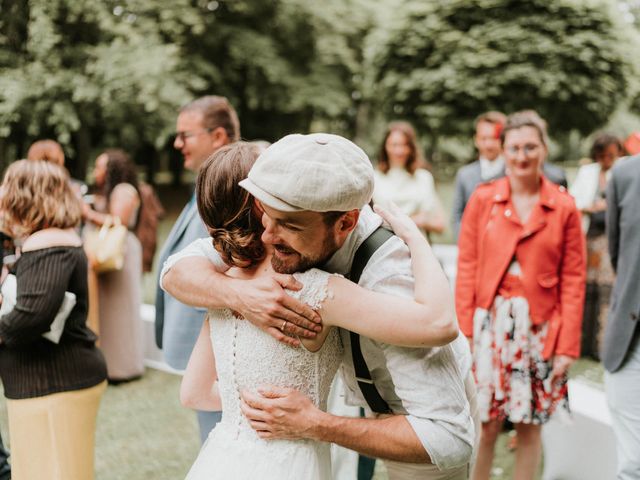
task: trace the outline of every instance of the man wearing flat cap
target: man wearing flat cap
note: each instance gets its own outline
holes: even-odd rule
[[[340,330],[345,352],[341,370],[346,389],[346,402],[366,408],[370,418],[352,418],[340,417],[318,410],[309,399],[294,389],[261,389],[262,394],[244,393],[246,417],[263,421],[272,438],[307,438],[334,443],[370,456],[385,459],[390,479],[466,479],[475,437],[475,428],[471,413],[475,390],[470,373],[471,360],[467,342],[461,336],[449,345],[436,348],[413,348],[394,346],[359,336],[359,351],[370,377],[363,379],[350,332]],[[380,228],[382,220],[368,205],[373,191],[373,170],[367,155],[353,143],[340,136],[326,134],[288,135],[271,146],[258,158],[248,177],[239,184],[254,196],[264,211],[262,241],[274,247],[273,269],[281,274],[289,274],[317,266],[327,271],[349,275],[358,247]],[[168,261],[161,276],[163,287],[178,298],[208,308],[228,307],[241,312],[265,310],[259,303],[247,310],[247,297],[238,302],[249,285],[230,282],[202,257],[181,258],[178,253],[176,259]],[[391,236],[372,253],[357,282],[369,290],[413,298],[414,286],[409,249],[398,237]],[[280,340],[281,329],[289,334],[300,335],[311,329],[303,322],[275,320],[264,314],[252,317],[248,320]],[[338,226],[350,229],[349,234],[338,239],[331,233]],[[289,304],[292,310],[301,311],[302,305]],[[200,242],[202,248],[213,248],[210,242]],[[378,397],[372,401],[372,388]]]

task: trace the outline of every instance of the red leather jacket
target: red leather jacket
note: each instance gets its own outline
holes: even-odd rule
[[[579,356],[586,276],[585,240],[582,232],[579,213],[572,198],[563,187],[558,187],[542,176],[539,200],[534,207],[526,225],[521,224],[511,201],[509,179],[504,178],[479,186],[475,191],[465,209],[458,244],[459,248],[456,287],[456,309],[462,332],[470,338],[473,334],[473,318],[476,308],[489,309],[493,304],[499,285],[514,256],[521,266],[523,287],[529,304],[531,320],[535,324],[549,322],[543,355],[546,360],[555,355]]]

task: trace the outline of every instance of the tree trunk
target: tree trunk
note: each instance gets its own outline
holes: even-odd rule
[[[371,104],[367,101],[362,101],[357,104],[357,110],[353,127],[353,136],[355,144],[362,145],[366,141],[367,135],[371,127]]]
[[[183,163],[184,161],[181,153],[173,147],[170,143],[167,148],[169,159],[169,168],[172,174],[172,183],[175,188],[181,185],[181,180],[183,168]]]
[[[158,153],[152,144],[145,142],[137,151],[135,157],[135,163],[139,166],[143,166],[145,175],[145,181],[151,185],[155,185],[155,172],[157,171]]]
[[[7,156],[7,143],[5,139],[4,138],[0,138],[0,169],[5,170],[8,165]]]
[[[72,165],[67,166],[72,177],[85,181],[86,177],[89,159],[91,152],[91,139],[89,127],[84,119],[81,119],[80,127],[76,133],[76,153],[75,160]]]
[[[430,139],[428,146],[425,150],[425,158],[427,165],[428,170],[433,171],[435,164],[439,163],[440,155],[438,150],[439,146],[439,137],[435,132],[431,132],[427,135]]]

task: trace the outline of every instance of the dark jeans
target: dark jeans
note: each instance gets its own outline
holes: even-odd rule
[[[375,466],[376,459],[360,455],[359,454],[358,461],[358,470],[357,472],[358,476],[358,480],[371,480],[373,477]]]

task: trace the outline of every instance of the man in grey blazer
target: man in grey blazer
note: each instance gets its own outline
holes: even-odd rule
[[[618,160],[613,169],[606,196],[607,206],[606,218],[610,257],[617,276],[614,284],[608,321],[605,331],[602,358],[606,370],[605,381],[607,399],[612,418],[612,424],[616,440],[618,461],[617,480],[640,479],[640,331],[638,327],[640,313],[640,155]]]
[[[471,195],[479,184],[505,176],[505,170],[500,137],[502,128],[506,120],[506,116],[500,112],[490,111],[479,116],[475,122],[475,130],[474,143],[478,151],[479,159],[458,169],[456,177],[452,216],[452,227],[455,239],[457,240],[463,213]],[[567,188],[567,179],[563,169],[548,163],[543,164],[544,175],[552,182]],[[546,124],[536,113],[532,112],[542,123],[543,129],[546,133]]]
[[[182,108],[177,119],[176,134],[174,145],[183,155],[185,168],[197,172],[202,164],[210,155],[223,146],[239,139],[240,132],[237,114],[226,98],[218,96],[206,96],[195,100]],[[185,369],[199,333],[206,310],[186,306],[157,287],[156,298],[156,342],[159,348],[163,349],[165,361],[173,368],[180,370]],[[198,213],[194,193],[171,230],[159,257],[160,265],[172,254],[180,250],[198,238],[208,237],[208,233]],[[197,411],[201,438],[203,442],[213,427],[220,420],[220,412],[207,412]]]
[[[474,144],[478,151],[479,159],[459,169],[456,176],[452,216],[452,225],[454,236],[457,240],[463,212],[470,197],[478,184],[500,177],[504,175],[504,160],[501,147],[500,136],[506,117],[502,112],[490,111],[479,115],[475,121],[475,129]]]

